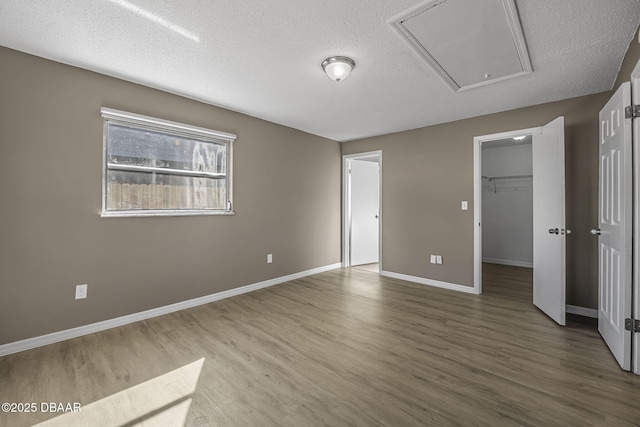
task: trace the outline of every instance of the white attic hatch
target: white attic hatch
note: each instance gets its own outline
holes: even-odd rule
[[[403,13],[392,19],[390,23],[418,54],[456,91],[460,91],[531,73],[532,68],[516,6],[513,0],[431,0]]]

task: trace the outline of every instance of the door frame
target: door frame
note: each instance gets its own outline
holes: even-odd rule
[[[482,294],[482,149],[482,143],[498,140],[511,138],[523,135],[528,135],[541,134],[542,130],[541,126],[537,127],[477,136],[473,140],[473,159],[474,181],[474,289],[474,293],[478,294]]]
[[[376,157],[379,166],[379,171],[378,178],[379,186],[378,211],[379,213],[378,234],[379,271],[382,271],[382,221],[383,217],[382,212],[382,150],[373,151],[351,154],[342,156],[342,192],[343,196],[342,205],[342,267],[351,267],[351,254],[351,190],[349,168],[352,160],[369,160]]]

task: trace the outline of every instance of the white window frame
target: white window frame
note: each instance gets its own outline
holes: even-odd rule
[[[202,215],[235,215],[233,208],[233,145],[237,135],[190,125],[103,107],[101,113],[103,120],[103,160],[102,183],[102,217],[131,217],[154,216],[179,216]],[[227,162],[226,169],[227,191],[227,201],[225,209],[140,209],[118,210],[108,210],[107,201],[108,183],[107,179],[108,169],[108,127],[110,122],[118,123],[135,128],[153,129],[158,132],[176,133],[201,139],[216,139],[227,143]],[[186,174],[182,171],[181,175],[197,176],[202,175],[197,172]]]

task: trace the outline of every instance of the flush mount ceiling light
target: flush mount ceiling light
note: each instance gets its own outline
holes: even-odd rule
[[[325,59],[321,64],[322,68],[329,78],[333,80],[338,82],[347,78],[355,66],[355,62],[350,58],[342,56],[336,56]]]

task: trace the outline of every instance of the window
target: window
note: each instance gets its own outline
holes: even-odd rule
[[[196,215],[201,214],[232,214],[232,145],[236,135],[105,108],[100,110],[104,119],[104,163],[102,216]]]

